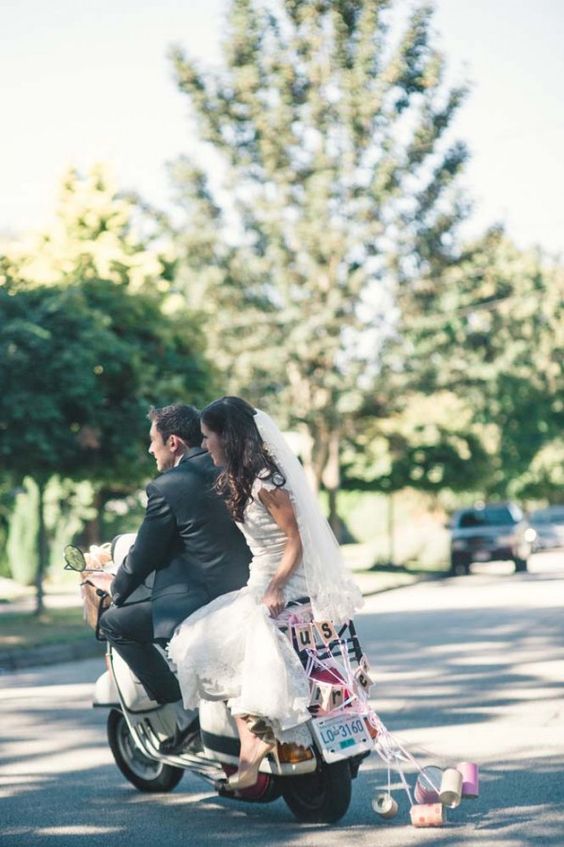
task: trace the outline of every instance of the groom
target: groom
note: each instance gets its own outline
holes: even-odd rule
[[[213,489],[217,472],[208,453],[202,448],[199,412],[192,406],[176,404],[150,410],[148,417],[151,421],[149,452],[154,456],[160,475],[147,486],[148,501],[145,516],[134,543],[111,584],[112,606],[102,615],[100,630],[137,676],[151,698],[160,703],[178,703],[178,722],[175,735],[161,744],[161,751],[171,754],[181,750],[195,732],[182,708],[178,681],[154,642],[164,647],[177,627],[186,617],[218,596],[242,587],[247,582],[250,553],[243,537],[229,516],[223,502]],[[154,582],[150,599],[129,605],[125,602],[153,571]]]

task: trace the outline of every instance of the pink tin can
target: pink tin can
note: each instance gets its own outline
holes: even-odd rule
[[[469,762],[462,762],[456,765],[456,769],[462,774],[462,798],[477,798],[479,795],[479,770],[477,764]]]
[[[438,827],[443,825],[445,821],[445,814],[443,805],[440,803],[432,804],[419,804],[411,806],[410,814],[412,825],[416,827]]]
[[[442,769],[436,766],[427,766],[421,770],[416,781],[414,791],[414,797],[417,804],[430,804],[439,802],[439,794],[442,777]]]

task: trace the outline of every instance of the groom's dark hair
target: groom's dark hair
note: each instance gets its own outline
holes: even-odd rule
[[[172,404],[159,408],[151,407],[147,416],[154,424],[165,442],[170,435],[176,435],[192,447],[201,446],[202,436],[200,425],[200,413],[194,406],[183,404]]]

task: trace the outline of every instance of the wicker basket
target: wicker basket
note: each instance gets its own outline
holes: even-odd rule
[[[98,590],[95,585],[87,579],[81,583],[81,591],[83,602],[83,607],[84,619],[91,628],[96,631],[100,615],[108,608],[111,602],[111,597],[107,594],[100,596],[97,592]]]

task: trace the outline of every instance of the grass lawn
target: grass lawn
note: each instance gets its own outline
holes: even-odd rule
[[[82,608],[75,608],[48,609],[39,617],[29,612],[8,612],[0,613],[0,651],[14,651],[34,647],[39,645],[73,641],[94,637],[93,631],[84,623]]]

